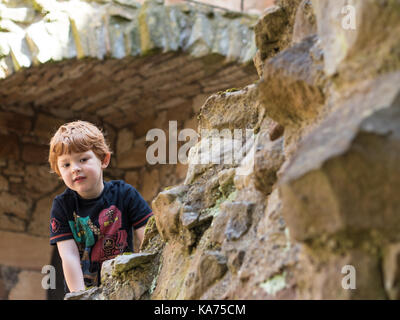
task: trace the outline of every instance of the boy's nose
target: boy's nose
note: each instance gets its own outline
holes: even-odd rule
[[[73,165],[72,170],[72,172],[77,172],[81,171],[81,168],[77,165]]]

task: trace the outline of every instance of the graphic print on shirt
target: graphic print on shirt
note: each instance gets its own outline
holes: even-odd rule
[[[52,218],[50,221],[51,228],[51,232],[53,233],[57,233],[59,229],[60,225],[59,221],[55,218]]]
[[[84,218],[79,216],[74,212],[73,214],[74,220],[75,221],[68,221],[75,240],[78,244],[81,244],[83,248],[85,248],[93,246],[95,242],[94,234],[89,225],[93,223],[90,220],[89,216]]]
[[[94,247],[92,251],[92,261],[102,262],[109,259],[113,258],[117,255],[124,252],[124,251],[128,245],[127,242],[127,230],[119,230],[122,226],[122,215],[120,211],[114,204],[107,209],[102,210],[98,218],[100,233],[98,240]]]
[[[95,239],[94,234],[96,234],[96,230],[92,222],[89,217],[79,217],[74,211],[73,216],[75,221],[68,221],[75,240],[78,244],[78,248],[82,257],[81,260],[81,264],[84,280],[86,287],[89,287],[97,284],[98,280],[98,275],[97,270],[92,270],[90,255],[91,253],[91,247],[95,244]]]

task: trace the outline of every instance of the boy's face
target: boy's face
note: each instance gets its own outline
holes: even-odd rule
[[[110,159],[110,154],[107,154],[103,162],[94,154],[92,150],[89,151],[78,153],[65,154],[58,157],[57,162],[60,173],[63,180],[67,187],[75,191],[83,198],[89,199],[94,198],[100,195],[103,189],[103,170],[108,166]]]

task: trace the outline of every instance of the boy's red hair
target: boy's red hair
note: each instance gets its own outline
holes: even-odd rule
[[[72,152],[76,153],[85,152],[91,149],[95,155],[102,161],[103,161],[107,153],[112,153],[104,138],[102,131],[94,125],[86,121],[79,120],[74,122],[66,123],[60,127],[51,139],[50,144],[50,148],[48,160],[50,164],[51,170],[61,176],[57,163],[58,157],[64,154],[69,154]]]

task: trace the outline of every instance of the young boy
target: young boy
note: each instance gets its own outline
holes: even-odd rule
[[[110,259],[124,252],[133,252],[132,233],[132,226],[137,238],[142,242],[146,223],[152,214],[150,207],[135,188],[121,180],[103,181],[103,171],[110,163],[111,152],[101,131],[91,123],[84,121],[76,121],[62,125],[52,138],[50,142],[49,161],[52,171],[61,177],[67,188],[63,193],[55,197],[51,210],[50,227],[50,245],[57,245],[62,263],[66,284],[70,292],[79,291],[94,285],[98,287],[100,278],[100,271],[103,261]]]

